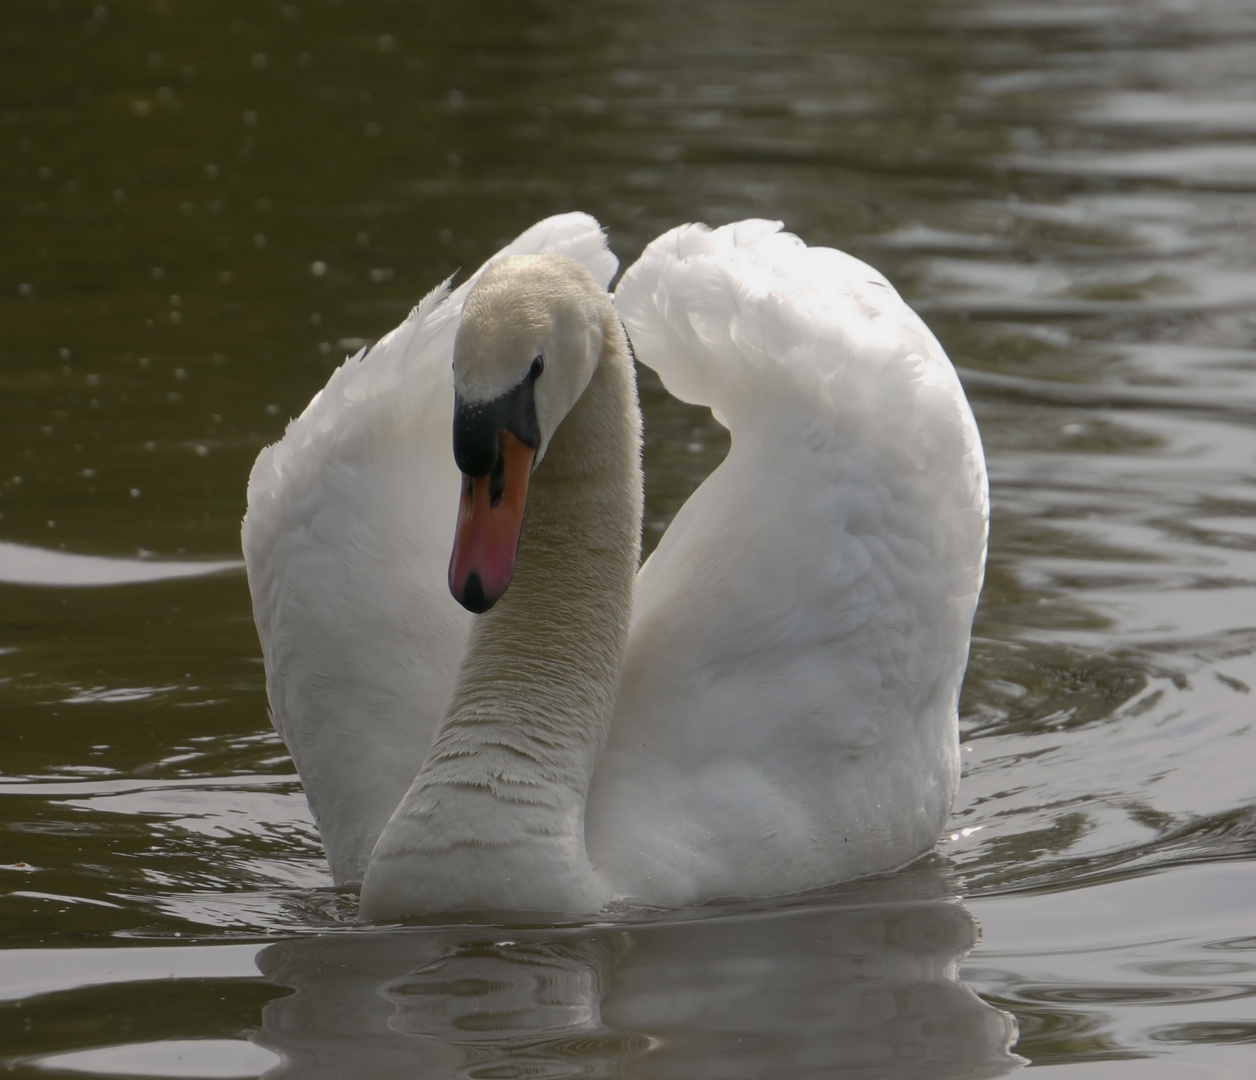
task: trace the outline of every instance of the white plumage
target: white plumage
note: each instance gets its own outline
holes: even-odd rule
[[[517,825],[518,797],[450,808],[415,779],[452,696],[473,618],[450,595],[446,582],[460,478],[449,448],[454,395],[450,366],[462,304],[479,274],[450,295],[443,285],[374,348],[347,361],[276,445],[262,452],[250,478],[244,544],[274,723],[294,755],[338,882],[363,881],[390,816],[363,898],[368,916],[480,907],[587,909],[617,896],[676,906],[721,896],[781,894],[899,865],[929,848],[943,825],[958,781],[957,701],[984,564],[988,502],[979,434],[953,369],[935,339],[879,273],[850,256],[805,245],[772,222],[748,221],[715,230],[685,225],[655,240],[620,282],[614,301],[637,354],[678,398],[707,406],[733,433],[730,454],[686,503],[639,575],[609,732],[593,723],[586,737],[595,764],[573,832],[584,851],[538,855],[559,826]],[[564,253],[584,265],[604,288],[617,265],[593,219],[572,213],[537,224],[502,253]],[[531,691],[552,693],[559,716],[582,676],[557,656],[522,675]],[[441,812],[456,816],[458,840],[443,840],[438,857],[428,835]],[[527,784],[563,786],[557,758],[537,765]],[[529,525],[545,516],[530,494],[519,564],[524,567]],[[558,440],[534,475],[560,469]],[[530,587],[520,586],[511,626],[521,623]],[[510,874],[535,854],[536,881]]]

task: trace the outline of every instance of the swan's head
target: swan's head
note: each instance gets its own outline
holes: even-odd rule
[[[454,346],[455,415],[453,429],[454,457],[463,475],[463,490],[449,574],[450,591],[465,608],[477,613],[488,610],[506,590],[513,575],[531,471],[544,457],[554,432],[587,387],[602,353],[608,294],[582,265],[563,255],[532,255],[504,257],[485,270],[467,297]]]

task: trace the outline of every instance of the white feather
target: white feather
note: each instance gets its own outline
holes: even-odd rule
[[[733,434],[730,455],[684,505],[640,575],[618,708],[589,799],[587,826],[591,854],[618,892],[677,904],[715,895],[781,893],[900,864],[932,845],[945,820],[958,780],[957,700],[984,563],[987,511],[985,468],[976,427],[955,373],[936,340],[879,273],[845,253],[808,247],[772,222],[750,221],[715,230],[685,225],[654,241],[617,287],[616,302],[641,361],[654,368],[672,394],[711,408]]]

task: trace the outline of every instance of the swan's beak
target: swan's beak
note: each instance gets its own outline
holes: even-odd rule
[[[474,477],[464,474],[459,512],[449,571],[449,587],[455,599],[472,613],[484,613],[505,593],[513,576],[535,450],[506,430],[499,432],[498,457],[490,472]]]

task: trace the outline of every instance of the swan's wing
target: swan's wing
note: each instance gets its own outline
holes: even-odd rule
[[[471,619],[448,593],[446,575],[459,495],[459,477],[451,451],[453,341],[465,297],[478,273],[451,294],[448,281],[428,295],[402,324],[372,347],[347,360],[279,441],[261,452],[250,476],[243,545],[266,670],[272,720],[296,761],[337,882],[360,880],[375,840],[416,773],[450,695]],[[583,263],[606,285],[618,266],[596,221],[581,213],[541,221],[498,254],[563,252]]]
[[[956,705],[984,563],[988,507],[984,462],[975,423],[952,367],[935,338],[877,271],[839,251],[808,247],[772,222],[748,221],[718,229],[683,226],[655,240],[620,282],[615,299],[638,355],[679,398],[709,406],[733,436],[729,456],[686,503],[641,573],[616,720],[591,793],[587,824],[590,852],[620,891],[676,904],[710,895],[781,893],[899,864],[932,845],[946,817],[958,778]]]

